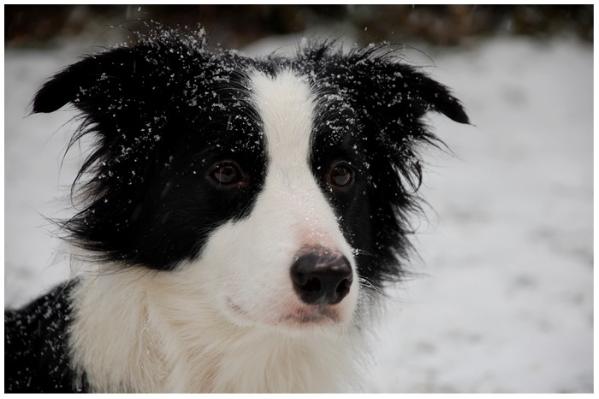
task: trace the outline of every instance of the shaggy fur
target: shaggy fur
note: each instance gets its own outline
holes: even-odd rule
[[[422,178],[417,146],[437,140],[420,120],[427,111],[439,112],[458,122],[469,123],[463,108],[447,89],[413,67],[395,61],[393,52],[383,45],[343,52],[330,43],[310,44],[292,58],[273,56],[255,60],[227,50],[208,50],[203,35],[162,29],[130,45],[85,58],[54,76],[36,93],[33,112],[53,112],[70,102],[84,118],[70,145],[89,133],[97,139],[72,188],[81,210],[61,224],[69,240],[87,254],[87,267],[77,278],[23,309],[6,313],[6,391],[52,392],[61,391],[128,392],[325,392],[357,389],[362,333],[386,283],[400,279],[408,250],[409,213],[417,208],[416,192]],[[341,259],[351,272],[339,301],[308,303],[298,293],[298,283],[290,278],[290,267],[305,254],[333,254],[318,259]],[[223,183],[222,177],[233,179],[233,184]]]

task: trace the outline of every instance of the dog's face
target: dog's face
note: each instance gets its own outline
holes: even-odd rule
[[[419,120],[429,110],[441,112],[458,122],[467,123],[467,116],[445,87],[413,69],[380,54],[383,49],[365,49],[343,54],[326,45],[310,46],[292,59],[272,57],[257,61],[226,51],[209,52],[200,40],[172,35],[89,57],[58,74],[39,91],[34,102],[34,112],[51,112],[71,102],[87,117],[75,140],[90,131],[97,135],[96,147],[79,174],[92,173],[82,191],[86,207],[63,225],[78,244],[96,253],[101,260],[114,261],[130,266],[178,272],[190,283],[208,287],[218,312],[237,324],[297,328],[314,325],[344,325],[351,320],[360,297],[377,292],[384,283],[401,275],[400,259],[406,253],[407,212],[415,208],[414,190],[419,185],[420,169],[414,145],[435,140]]]

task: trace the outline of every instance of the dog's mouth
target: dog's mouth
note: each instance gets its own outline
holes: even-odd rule
[[[278,320],[281,322],[298,324],[327,323],[331,322],[335,323],[339,321],[339,315],[336,309],[329,305],[304,305],[296,308],[291,312],[283,316]]]
[[[314,325],[322,325],[335,324],[341,321],[340,315],[336,305],[316,305],[294,304],[285,312],[279,316],[271,317],[263,322],[274,326],[285,325],[299,327]],[[249,312],[241,306],[237,304],[228,296],[226,299],[227,306],[235,315],[245,319],[253,319]]]

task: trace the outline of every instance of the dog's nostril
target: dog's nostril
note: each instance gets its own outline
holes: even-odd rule
[[[332,253],[324,249],[316,248],[309,252],[303,251],[301,256],[297,257],[291,268],[291,278],[296,292],[303,302],[310,304],[335,304],[340,302],[350,291],[352,280],[352,271],[348,259],[339,253]]]
[[[319,280],[316,278],[309,278],[306,282],[301,288],[303,290],[307,292],[313,292],[315,293],[320,292],[321,288],[321,284]]]

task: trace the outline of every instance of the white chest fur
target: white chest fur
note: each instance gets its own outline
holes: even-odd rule
[[[361,340],[353,327],[344,330],[326,331],[305,330],[296,334],[257,327],[240,327],[228,321],[215,311],[201,284],[186,284],[185,271],[158,272],[132,268],[126,270],[86,274],[73,294],[74,314],[70,343],[74,365],[79,372],[84,372],[92,390],[98,392],[320,392],[355,390],[357,381],[356,356]]]

